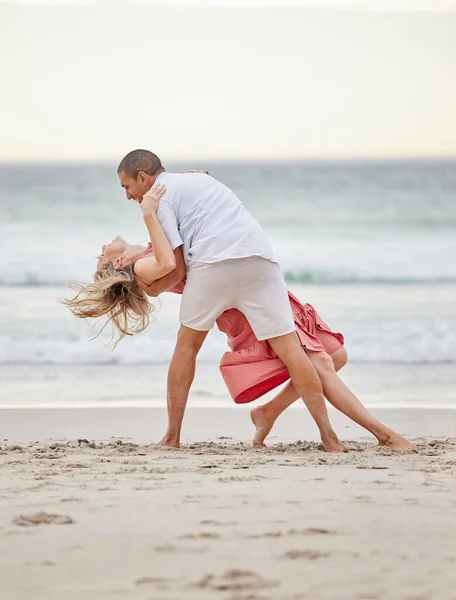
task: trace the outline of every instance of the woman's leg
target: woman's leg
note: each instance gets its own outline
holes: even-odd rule
[[[291,381],[275,396],[275,397],[265,404],[251,410],[250,415],[256,429],[253,441],[253,446],[265,446],[264,441],[278,416],[300,397]],[[331,355],[335,371],[340,370],[346,363],[348,359],[346,350],[342,347]]]
[[[413,444],[378,421],[363,405],[339,377],[335,371],[333,363],[328,354],[324,352],[318,352],[308,351],[307,354],[314,365],[320,378],[325,396],[332,405],[354,421],[374,435],[378,440],[380,445],[386,446],[397,451],[404,451],[416,448]]]
[[[397,451],[406,451],[416,447],[404,438],[391,430],[374,418],[337,375],[336,370],[346,363],[346,351],[342,348],[334,353],[331,357],[324,352],[318,352],[308,351],[307,353],[314,365],[320,378],[325,396],[329,402],[348,417],[373,434],[378,440],[380,445],[387,446]],[[269,402],[251,411],[251,418],[256,427],[253,445],[264,445],[264,440],[279,415],[299,397],[291,382]]]
[[[341,347],[336,351],[331,354],[330,357],[333,363],[336,372],[340,371],[348,362],[348,354],[345,347]]]

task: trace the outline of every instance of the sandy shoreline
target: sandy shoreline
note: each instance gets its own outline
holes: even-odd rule
[[[131,365],[115,364],[73,365],[0,363],[0,408],[39,408],[144,407],[161,407],[165,406],[168,363]],[[342,378],[368,408],[426,408],[431,409],[456,408],[456,370],[454,364],[392,364],[350,363],[341,372]],[[236,408],[219,373],[218,363],[199,362],[189,398],[189,407]],[[252,406],[272,398],[276,390],[256,401]]]
[[[166,430],[167,419],[166,408],[162,406],[145,408],[134,407],[82,408],[0,409],[0,441],[22,442],[85,438],[91,440],[106,440],[117,437],[143,443],[158,442]],[[182,440],[184,444],[199,442],[216,441],[221,436],[249,444],[253,434],[253,426],[249,417],[249,412],[253,405],[212,408],[188,406],[185,417]],[[439,436],[456,437],[456,410],[448,409],[435,410],[427,409],[388,409],[372,409],[372,413],[391,428],[408,437],[427,436]],[[301,440],[318,441],[318,432],[303,404],[298,404],[281,415],[267,439],[268,443],[291,443]],[[375,438],[329,405],[328,410],[335,429],[342,440],[365,438],[375,445]]]
[[[120,597],[149,600],[305,600],[454,600],[456,585],[456,436],[417,438],[418,451],[402,456],[376,446],[373,440],[353,440],[344,428],[341,437],[350,440],[348,455],[327,455],[314,442],[274,443],[267,449],[252,449],[244,438],[241,422],[248,421],[234,409],[195,409],[190,409],[186,423],[187,436],[196,440],[177,451],[125,439],[101,439],[106,430],[114,436],[119,429],[138,439],[145,432],[163,432],[159,409],[135,409],[130,421],[122,409],[1,411],[2,438],[7,427],[11,439],[0,442],[0,595],[4,600],[113,599]],[[421,411],[390,411],[401,424],[423,428],[433,426]],[[290,438],[295,432],[298,411],[290,412],[291,419],[282,423]],[[219,422],[218,430],[212,429],[212,441],[197,441],[215,421]],[[455,426],[447,414],[440,417],[441,427]],[[58,432],[61,441],[44,441]],[[308,422],[303,413],[300,425]],[[222,435],[231,428],[231,436]]]

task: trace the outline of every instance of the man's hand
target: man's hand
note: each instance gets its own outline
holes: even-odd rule
[[[157,214],[158,206],[160,198],[165,194],[167,190],[164,184],[155,184],[144,196],[140,206],[144,216]]]

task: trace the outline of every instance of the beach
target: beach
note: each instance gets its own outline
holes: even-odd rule
[[[301,401],[297,402],[278,419],[263,449],[251,447],[253,428],[248,411],[259,402],[236,407],[230,399],[214,364],[201,362],[189,401],[180,450],[166,449],[157,445],[166,428],[165,379],[167,365],[73,365],[13,364],[0,366],[0,596],[6,600],[113,599],[121,597],[149,600],[187,599],[268,600],[453,600],[456,581],[456,519],[456,411],[453,407],[455,380],[453,365],[347,365],[342,376],[380,420],[417,443],[417,451],[399,455],[378,446],[375,439],[331,407],[328,411],[335,430],[349,448],[348,454],[331,455],[322,451],[316,428]]]
[[[456,0],[290,0],[138,0],[132,3],[89,0],[0,0],[4,65],[2,71],[0,173],[0,600],[456,600]],[[304,306],[295,315],[296,328],[308,327],[313,344],[302,342],[317,371],[291,343],[274,342],[301,395],[269,429],[268,408],[262,409],[288,382],[247,404],[236,406],[219,369],[222,361],[230,390],[259,391],[278,379],[277,355],[259,346],[234,313],[220,317],[201,345],[186,408],[179,449],[159,444],[179,414],[192,366],[190,336],[183,332],[179,353],[174,355],[181,322],[203,330],[215,308],[241,310],[259,339],[293,330],[277,272],[278,264],[290,293]],[[320,393],[326,394],[330,422],[341,443],[330,437],[325,446],[347,451],[326,454],[305,401],[322,428],[327,425]],[[329,404],[329,399],[375,431],[382,442],[409,452],[396,453]],[[315,358],[314,333],[330,353],[343,383],[337,382],[328,355]],[[158,206],[147,196],[159,178],[166,186]],[[375,425],[357,405],[353,395],[385,426]],[[185,297],[171,292],[187,272]],[[328,327],[343,346],[330,349]],[[167,247],[151,211],[155,212],[172,248]],[[170,289],[156,297],[145,297],[146,290]],[[226,277],[206,277],[226,267]],[[85,311],[79,302],[91,288]]]
[[[2,436],[7,429],[10,437],[0,443],[1,498],[0,507],[0,594],[4,600],[75,598],[99,600],[115,598],[156,599],[298,600],[303,599],[453,600],[456,583],[456,479],[456,411],[427,411],[376,411],[377,415],[406,434],[416,432],[417,451],[399,455],[377,446],[373,438],[359,437],[362,432],[332,413],[343,440],[348,440],[349,454],[324,454],[315,438],[312,426],[306,418],[296,427],[298,410],[285,412],[268,449],[252,449],[246,437],[248,415],[233,408],[189,408],[182,449],[165,449],[149,441],[161,431],[166,416],[161,408],[2,409]],[[437,419],[452,436],[418,435],[428,429],[436,429]],[[299,432],[302,439],[286,442]]]

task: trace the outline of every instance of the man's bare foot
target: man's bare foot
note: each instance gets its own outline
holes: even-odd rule
[[[387,447],[397,452],[407,452],[416,449],[416,445],[407,440],[402,436],[392,431],[388,431],[384,438],[379,439],[379,445],[382,446]]]
[[[324,449],[327,452],[333,453],[340,452],[338,453],[348,452],[348,447],[338,440],[338,436],[333,432],[326,436],[322,436],[322,441]]]
[[[263,406],[258,406],[260,407],[255,408],[250,411],[250,416],[252,421],[256,428],[253,440],[253,446],[262,447],[266,447],[264,441],[271,429],[276,419],[270,416],[269,416]]]

